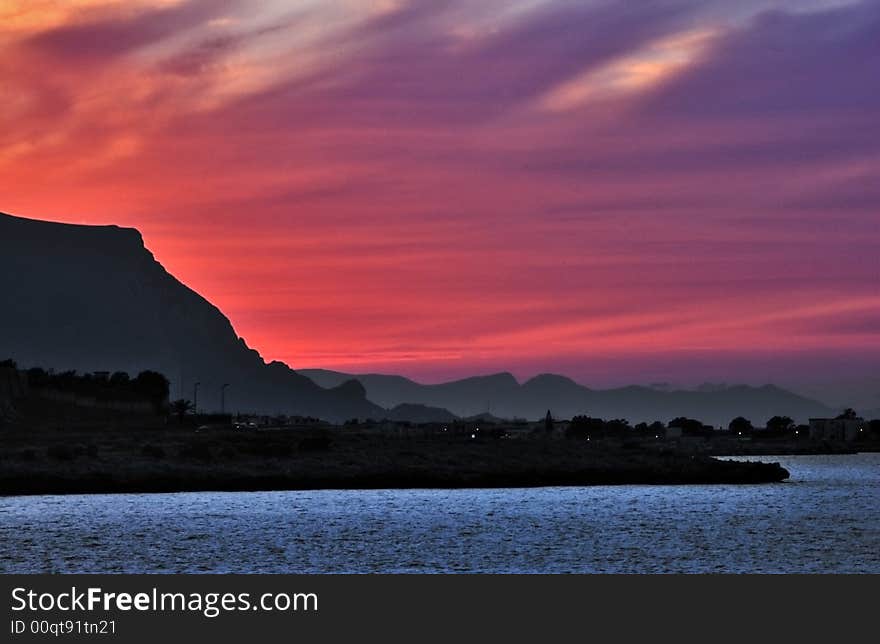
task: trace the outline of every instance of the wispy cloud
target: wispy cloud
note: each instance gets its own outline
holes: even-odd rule
[[[876,315],[880,232],[880,94],[875,89],[880,60],[880,2],[713,2],[537,1],[441,2],[208,2],[203,0],[121,3],[90,1],[4,4],[0,32],[7,53],[0,61],[4,100],[0,105],[0,208],[33,216],[137,225],[168,267],[228,311],[242,333],[265,354],[301,365],[404,365],[424,376],[512,366],[600,378],[591,358],[602,355],[607,372],[658,373],[661,353],[676,373],[695,373],[717,359],[733,366],[735,354],[758,356],[783,349],[791,365],[827,358],[827,351],[864,356]]]

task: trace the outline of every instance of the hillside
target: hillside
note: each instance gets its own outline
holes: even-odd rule
[[[111,226],[71,225],[23,219],[0,213],[0,358],[14,358],[22,367],[41,366],[58,370],[139,372],[148,368],[165,374],[171,381],[172,397],[181,396],[192,399],[196,381],[200,383],[198,399],[201,410],[219,410],[221,386],[227,383],[226,410],[297,414],[340,420],[356,416],[382,417],[384,410],[367,400],[362,385],[340,382],[327,390],[279,362],[267,363],[237,335],[230,322],[219,309],[169,274],[145,247],[139,231]]]

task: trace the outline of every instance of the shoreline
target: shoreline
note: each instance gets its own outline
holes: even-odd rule
[[[777,463],[720,460],[708,455],[625,447],[570,440],[448,440],[404,438],[338,432],[316,435],[298,432],[258,433],[223,431],[197,433],[180,429],[115,430],[83,431],[16,432],[0,445],[0,496],[70,494],[155,493],[226,491],[294,491],[317,490],[513,488],[612,485],[758,484],[784,481],[790,474]]]
[[[731,449],[727,446],[721,447],[711,447],[703,453],[712,456],[809,456],[834,455],[851,455],[866,452],[872,452],[879,451],[875,448],[858,449],[843,446],[827,445],[814,445],[792,446],[766,444],[762,445],[755,445],[744,448],[735,448]]]
[[[544,480],[519,481],[511,479],[483,483],[471,481],[454,484],[446,482],[431,483],[427,481],[397,482],[391,477],[372,483],[362,480],[347,484],[316,482],[292,485],[286,484],[279,486],[270,481],[226,481],[221,484],[201,484],[167,485],[165,481],[153,481],[142,485],[92,486],[87,481],[79,485],[70,486],[67,481],[57,487],[39,485],[24,485],[0,490],[0,499],[28,496],[53,496],[149,494],[283,492],[336,491],[415,490],[520,489],[555,487],[685,486],[692,485],[760,485],[785,482],[788,476],[780,474],[758,476],[749,479],[720,477],[711,480],[700,478],[656,479],[651,477],[613,480],[580,479],[572,478],[558,479],[551,476]],[[776,464],[761,463],[770,466]]]
[[[290,479],[276,476],[195,480],[191,479],[159,478],[139,481],[114,481],[103,477],[74,480],[48,477],[25,481],[6,478],[0,482],[0,497],[51,495],[187,493],[194,492],[272,492],[338,490],[355,491],[362,490],[447,489],[489,489],[555,487],[582,487],[636,485],[745,485],[783,482],[790,474],[777,463],[721,461],[739,465],[726,471],[709,472],[704,469],[674,472],[601,470],[581,473],[544,472],[525,475],[497,472],[457,479],[442,476],[397,474],[353,476],[347,480],[336,478]]]

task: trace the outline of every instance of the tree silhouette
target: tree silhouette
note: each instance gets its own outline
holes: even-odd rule
[[[794,424],[793,419],[787,416],[775,416],[768,420],[766,426],[767,430],[774,432],[779,432],[779,433],[788,431],[793,428]]]
[[[837,420],[853,420],[857,418],[857,414],[854,409],[850,408],[846,408],[841,414],[836,417]]]
[[[132,382],[135,390],[150,399],[158,412],[167,402],[170,389],[170,384],[167,378],[163,374],[153,371],[142,371]]]
[[[748,434],[752,432],[753,428],[751,421],[741,416],[739,416],[730,421],[728,428],[731,432],[739,434]]]
[[[191,401],[183,399],[174,400],[170,405],[170,409],[173,414],[177,416],[178,422],[182,424],[186,415],[193,411],[193,405]]]
[[[625,438],[631,429],[628,421],[624,419],[611,419],[604,423],[603,433],[608,436],[614,436],[620,438]]]
[[[581,415],[573,417],[566,432],[566,437],[580,439],[598,437],[602,436],[604,433],[605,420],[598,418],[594,418]]]
[[[685,417],[677,417],[670,421],[667,426],[681,428],[683,435],[694,436],[704,435],[708,432],[711,432],[711,428],[706,428],[702,422],[698,420]]]
[[[112,385],[117,386],[127,386],[130,382],[130,378],[128,373],[119,371],[121,372],[115,372],[110,376],[109,381]]]

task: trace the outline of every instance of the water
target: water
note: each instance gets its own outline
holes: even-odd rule
[[[0,498],[0,572],[270,572],[275,573],[416,572],[880,572],[880,454],[761,457],[780,461],[793,475],[785,484],[737,486],[643,486],[474,490],[412,490],[52,496]]]

